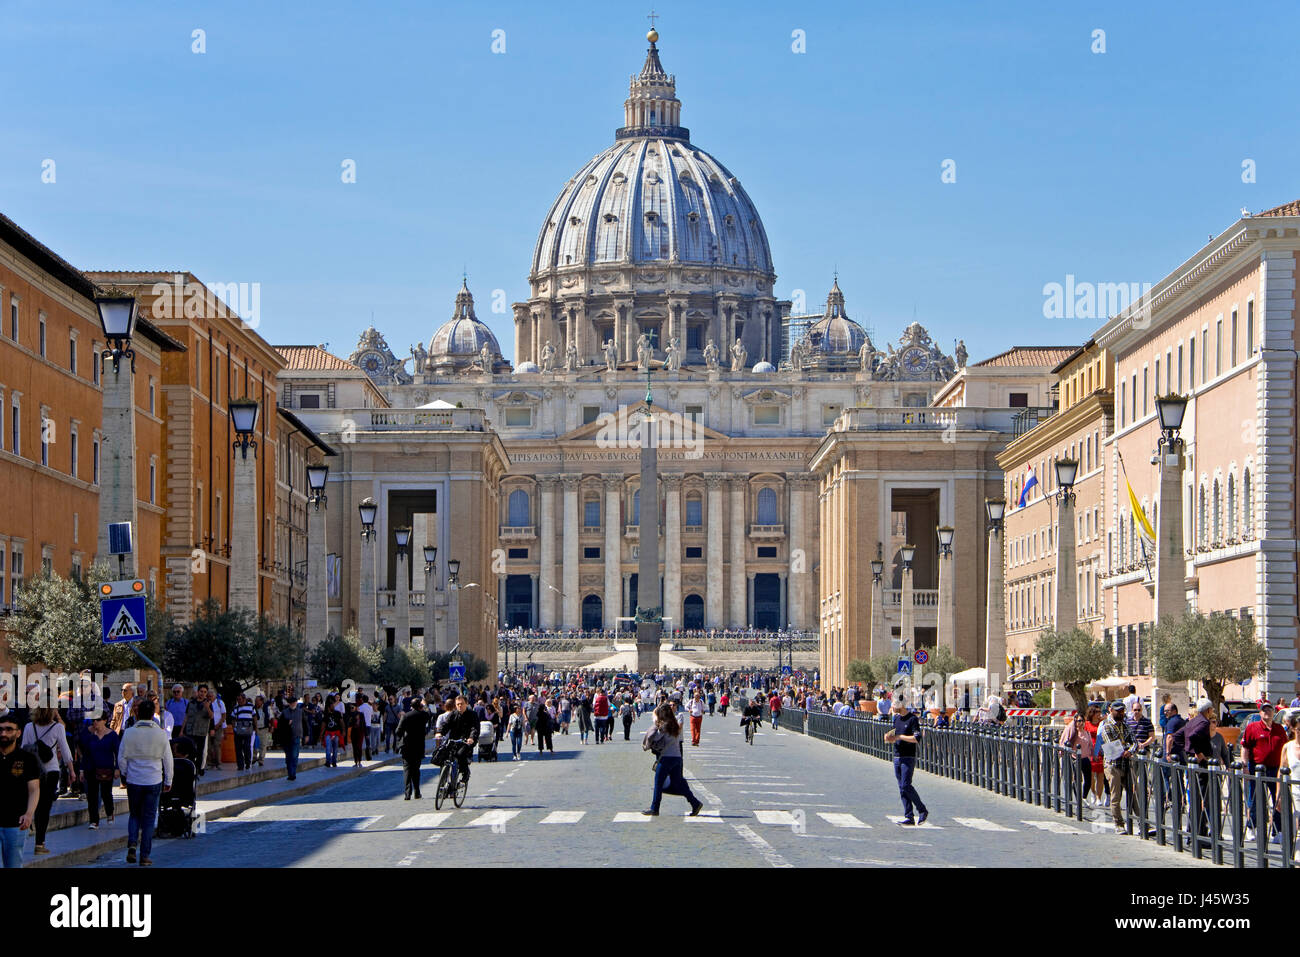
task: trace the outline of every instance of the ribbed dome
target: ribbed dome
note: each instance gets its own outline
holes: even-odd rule
[[[683,140],[638,136],[621,140],[589,161],[566,186],[551,208],[541,230],[533,262],[534,274],[558,267],[582,264],[653,263],[676,262],[757,270],[765,274],[772,271],[771,253],[758,212],[738,181],[718,160]]]
[[[857,355],[867,337],[862,327],[847,317],[844,306],[844,297],[836,279],[828,296],[825,311],[822,318],[809,327],[805,340],[811,352],[829,355]]]
[[[498,340],[487,326],[476,318],[473,307],[473,298],[464,282],[457,296],[454,317],[436,330],[429,344],[430,360],[456,356],[473,358],[479,355],[484,345],[488,346],[492,357],[501,356]]]

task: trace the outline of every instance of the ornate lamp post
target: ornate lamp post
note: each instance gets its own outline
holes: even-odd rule
[[[105,558],[109,555],[108,526],[114,523],[130,523],[133,530],[138,528],[135,462],[135,420],[133,394],[134,356],[130,343],[136,320],[136,301],[134,297],[109,294],[95,300],[103,333],[109,346],[95,359],[101,363],[103,450],[101,461],[97,553]],[[120,557],[124,576],[136,576],[136,555],[133,551]],[[127,370],[120,369],[120,360],[123,356],[131,359]],[[107,358],[113,359],[111,375],[104,367]]]
[[[311,508],[308,513],[307,572],[307,603],[305,627],[308,646],[314,646],[328,635],[327,554],[327,536],[326,511],[323,507],[328,499],[324,493],[330,466],[320,463],[307,465],[306,470]]]
[[[426,653],[431,650],[439,650],[435,633],[436,559],[437,547],[425,545],[423,550],[425,578],[424,597],[424,634],[423,643]]]
[[[1055,598],[1055,627],[1058,632],[1070,631],[1078,626],[1078,602],[1076,576],[1076,536],[1074,503],[1075,495],[1073,491],[1079,464],[1076,460],[1066,458],[1055,461],[1055,477],[1058,488],[1058,515],[1056,539]],[[1057,682],[1052,687],[1053,705],[1066,694],[1064,686]]]
[[[410,526],[402,526],[394,529],[394,536],[397,548],[396,559],[396,573],[395,600],[396,622],[395,643],[399,643],[404,647],[410,645],[410,601],[409,544],[412,531]]]
[[[361,564],[359,580],[358,611],[358,629],[361,642],[368,647],[374,645],[377,639],[377,600],[375,582],[375,523],[378,507],[372,498],[368,497],[357,505],[361,524]]]
[[[1186,611],[1186,565],[1183,536],[1183,499],[1184,443],[1180,435],[1189,397],[1173,393],[1155,398],[1155,403],[1161,430],[1156,450],[1160,471],[1159,502],[1157,528],[1154,619],[1157,623],[1166,616],[1179,617]],[[1152,661],[1152,702],[1158,702],[1165,691],[1178,694],[1181,699],[1177,703],[1182,707],[1187,706],[1185,688],[1161,687],[1158,675],[1158,662]],[[1265,681],[1265,696],[1277,696]]]
[[[256,615],[259,610],[259,562],[257,557],[258,499],[255,432],[260,413],[260,403],[255,399],[247,397],[228,401],[229,414],[236,437],[231,449],[241,454],[232,457],[232,518],[229,584],[229,606],[237,608],[245,608]]]
[[[947,648],[955,653],[955,606],[953,572],[953,542],[956,530],[950,526],[942,526],[937,529],[939,546],[937,646]]]
[[[902,585],[899,657],[911,657],[914,650],[915,631],[914,620],[913,572],[912,565],[916,549],[915,545],[905,544],[900,551],[903,563],[902,576]]]
[[[870,657],[873,658],[890,650],[892,642],[887,630],[884,607],[884,585],[883,580],[884,562],[882,556],[883,544],[878,541],[877,556],[870,564],[872,573],[873,599],[870,645]]]
[[[985,499],[988,526],[988,576],[986,602],[986,639],[985,666],[989,692],[1000,687],[1002,672],[1006,662],[1006,640],[1003,539],[1003,523],[1007,504],[1005,499]]]
[[[448,607],[447,640],[451,649],[459,647],[461,640],[459,632],[459,593],[460,589],[459,580],[460,560],[454,558],[447,561],[448,575]]]

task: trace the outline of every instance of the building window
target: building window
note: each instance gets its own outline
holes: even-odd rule
[[[1216,478],[1213,483],[1212,498],[1212,532],[1211,543],[1216,546],[1220,545],[1222,540],[1221,532],[1222,528],[1221,491],[1220,481]]]
[[[594,528],[600,526],[600,503],[598,499],[589,499],[584,502],[584,513],[583,524],[587,527]]]
[[[1138,396],[1137,373],[1133,372],[1131,376],[1130,389],[1130,396],[1131,406],[1129,416],[1130,422],[1136,422],[1138,418]]]
[[[757,501],[757,525],[775,525],[779,523],[776,491],[771,488],[763,488],[758,492]]]
[[[41,357],[46,357],[47,353],[46,317],[42,314],[38,316],[38,352]]]
[[[1199,548],[1206,544],[1208,531],[1207,500],[1205,485],[1200,485],[1198,492],[1198,506],[1196,540]]]
[[[19,340],[19,301],[17,297],[11,293],[10,300],[10,337],[16,344]]]
[[[24,575],[24,557],[21,545],[14,543],[12,547],[10,600],[13,610],[19,610],[21,602],[21,593]]]
[[[1234,308],[1231,313],[1230,322],[1230,367],[1235,367],[1238,360],[1238,311]]]
[[[69,474],[74,478],[78,478],[78,434],[76,426],[71,426],[69,430],[70,454]]]
[[[1234,474],[1228,473],[1226,489],[1226,534],[1228,539],[1236,539],[1237,535],[1236,522],[1236,488]]]
[[[587,425],[596,422],[600,414],[600,406],[582,406],[582,424]]]
[[[633,495],[632,519],[631,524],[639,526],[640,522],[639,511],[640,499],[638,489]]]
[[[1223,334],[1223,322],[1221,318],[1216,321],[1215,365],[1215,377],[1219,376],[1222,372],[1223,344],[1222,340]]]
[[[1245,357],[1248,361],[1253,354],[1254,350],[1254,302],[1251,300],[1247,302],[1246,313],[1245,342]]]
[[[149,468],[149,485],[148,492],[150,504],[156,504],[156,459],[151,457]]]
[[[1177,351],[1178,358],[1177,377],[1177,390],[1180,394],[1183,389],[1183,364],[1184,352],[1182,344],[1179,344]]]
[[[685,556],[687,560],[696,559],[702,559],[702,552],[703,550],[701,546],[687,546],[685,550]]]
[[[1208,377],[1208,356],[1209,352],[1208,343],[1208,329],[1203,329],[1201,335],[1201,362],[1200,379],[1203,385]]]
[[[19,399],[14,395],[11,399],[10,422],[11,427],[10,442],[10,451],[17,456],[22,456],[21,439],[21,409]]]
[[[100,440],[96,437],[92,439],[92,484],[98,485],[100,480]]]
[[[48,416],[47,410],[43,408],[41,412],[40,429],[40,462],[42,466],[49,467],[49,451],[51,442],[54,437],[54,423]]]
[[[98,343],[92,341],[92,381],[95,386],[100,385],[100,375],[101,361]]]
[[[601,548],[598,546],[584,546],[583,553],[583,560],[594,560],[599,561],[601,558]]]
[[[687,527],[697,528],[702,526],[702,499],[697,495],[690,495],[686,501],[686,519],[685,523]]]
[[[774,546],[758,546],[756,550],[756,557],[760,559],[766,558],[770,559],[774,559],[778,557],[778,549]]]
[[[692,325],[687,327],[687,338],[686,349],[698,351],[703,349],[703,330],[705,328],[701,325]]]
[[[1243,470],[1242,491],[1243,529],[1245,534],[1253,534],[1253,506],[1251,473],[1248,467]]]
[[[1149,393],[1148,368],[1144,366],[1142,372],[1142,416],[1145,417],[1148,412],[1148,399]],[[1137,418],[1135,409],[1135,419]]]
[[[298,407],[304,409],[318,409],[321,407],[319,394],[311,393],[306,394],[300,394],[298,397]]]
[[[1189,388],[1194,390],[1196,381],[1196,339],[1194,333],[1188,344],[1189,353],[1188,370],[1188,376]]]
[[[5,603],[6,585],[5,567],[6,565],[6,550],[4,542],[0,542],[0,611],[7,608]]]
[[[155,399],[156,393],[156,387],[154,378],[151,375],[148,380],[148,411],[151,415],[156,413],[156,409]]]
[[[77,339],[75,334],[70,334],[69,341],[69,369],[72,374],[77,375]]]
[[[829,404],[822,407],[822,422],[823,426],[832,426],[842,411],[842,407],[837,404]]]
[[[1024,392],[1013,392],[1009,394],[1009,408],[1028,408],[1028,393]]]
[[[755,425],[780,425],[780,407],[773,405],[766,405],[764,406],[755,406],[753,412],[753,420]]]
[[[82,578],[82,560],[80,556],[73,556],[71,566],[71,575],[72,579],[79,582]]]
[[[703,405],[686,405],[684,411],[685,416],[692,420],[692,422],[698,424],[703,415]]]
[[[1126,394],[1126,382],[1120,381],[1120,399],[1119,403],[1120,423],[1121,428],[1125,425],[1125,414],[1127,406]]]
[[[507,558],[511,560],[528,560],[529,549],[525,548],[511,548],[507,550]]]
[[[526,428],[531,427],[532,421],[532,410],[528,408],[507,408],[504,413],[504,422],[505,426],[513,428]]]
[[[522,489],[516,489],[510,493],[508,500],[508,516],[507,525],[514,527],[523,527],[531,524],[530,498],[528,492]]]

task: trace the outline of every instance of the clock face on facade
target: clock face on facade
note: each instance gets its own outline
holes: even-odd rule
[[[904,351],[902,358],[902,364],[905,371],[911,375],[917,375],[924,374],[930,365],[930,356],[925,350],[919,347],[914,346]]]
[[[363,370],[369,374],[377,374],[381,372],[383,368],[383,364],[382,357],[376,353],[371,352],[364,355],[361,359],[360,365]]]

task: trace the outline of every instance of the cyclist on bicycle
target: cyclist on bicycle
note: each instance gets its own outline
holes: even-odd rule
[[[761,721],[763,704],[761,698],[756,697],[744,707],[742,714],[742,726],[746,726],[752,724],[756,727],[761,725]]]
[[[468,708],[468,701],[463,694],[455,699],[454,708],[439,719],[440,738],[452,746],[462,743],[468,747],[453,747],[453,751],[459,767],[459,772],[463,780],[468,782],[470,775],[469,759],[479,731],[479,723],[478,716]]]

